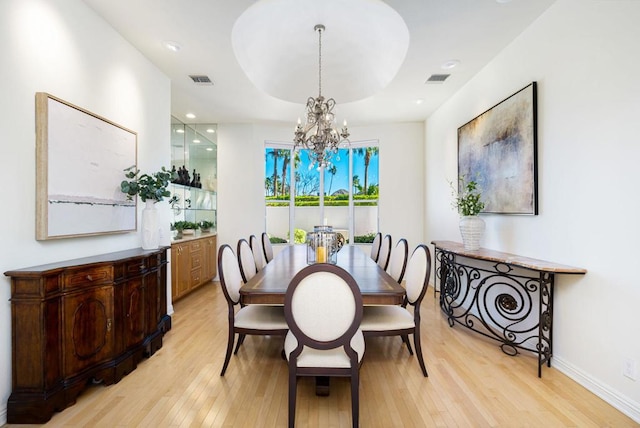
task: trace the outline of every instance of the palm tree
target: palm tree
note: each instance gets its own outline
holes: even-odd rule
[[[329,189],[328,191],[328,195],[331,195],[331,191],[332,183],[334,177],[337,172],[337,167],[334,165],[336,164],[332,164],[330,168],[326,170],[330,174],[331,174]]]
[[[273,187],[272,182],[272,177],[265,177],[265,190],[266,196],[269,196],[270,191],[272,188]]]
[[[284,195],[288,192],[285,192],[285,188],[288,181],[286,180],[287,176],[287,171],[290,161],[291,150],[283,149],[280,154],[283,156],[282,178],[281,189],[281,195]],[[297,153],[294,159],[294,163],[299,163],[299,157]]]
[[[367,147],[365,148],[359,148],[355,150],[358,155],[364,155],[364,168],[365,166],[364,175],[364,183],[363,188],[366,194],[368,194],[368,169],[371,157],[377,155],[379,150],[378,147]]]
[[[359,177],[358,175],[354,175],[352,180],[354,189],[356,191],[353,193],[358,194],[362,192],[362,187],[360,184]]]
[[[274,162],[272,178],[273,194],[274,197],[277,196],[277,174],[278,158],[280,154],[280,150],[276,149],[272,149],[271,152],[267,153],[267,156],[272,156]]]

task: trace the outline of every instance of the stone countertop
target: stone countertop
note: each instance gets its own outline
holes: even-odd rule
[[[587,269],[564,265],[552,262],[530,258],[513,254],[482,248],[475,250],[466,250],[462,243],[447,241],[431,241],[436,248],[462,256],[488,261],[492,261],[539,271],[569,274],[587,274]]]

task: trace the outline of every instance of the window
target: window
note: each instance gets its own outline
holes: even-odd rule
[[[378,191],[379,187],[378,168],[379,156],[377,143],[365,142],[342,149],[333,157],[329,166],[322,169],[312,167],[306,150],[295,151],[291,145],[270,143],[265,144],[265,206],[266,230],[274,243],[292,242],[297,243],[305,243],[306,231],[312,230],[315,225],[326,224],[333,226],[334,230],[341,232],[350,243],[370,242],[378,229]]]

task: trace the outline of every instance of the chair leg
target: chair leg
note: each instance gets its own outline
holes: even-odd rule
[[[407,334],[401,336],[402,338],[402,340],[406,345],[411,356],[412,354],[413,356],[413,351],[410,343],[409,338]]]
[[[352,373],[351,380],[351,387],[352,409],[352,422],[353,420],[352,426],[355,428],[359,428],[359,373],[357,369]]]
[[[246,335],[244,334],[239,334],[239,338],[234,352],[234,355],[236,355],[240,347],[243,343],[245,339]]]
[[[297,378],[295,368],[290,366],[289,369],[289,393],[288,424],[289,428],[294,428],[295,424],[296,397],[297,391]]]
[[[428,377],[428,375],[425,364],[423,358],[420,339],[420,333],[419,329],[416,328],[414,331],[414,342],[416,350],[416,356],[417,358],[423,373],[424,377]]]
[[[222,370],[220,374],[220,376],[224,376],[230,360],[233,348],[233,346],[235,338],[235,334],[232,328],[229,329],[228,341],[225,359]]]

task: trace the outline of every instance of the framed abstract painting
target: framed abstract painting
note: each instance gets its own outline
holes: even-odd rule
[[[127,232],[136,230],[136,200],[127,200],[126,195],[120,191],[120,183],[125,177],[124,169],[137,164],[137,133],[79,107],[46,93],[38,92],[36,96],[36,240],[45,240]]]
[[[536,81],[525,87],[458,128],[458,171],[460,178],[477,181],[482,193],[482,200],[485,205],[483,213],[516,214],[538,215],[537,182],[537,112]]]

